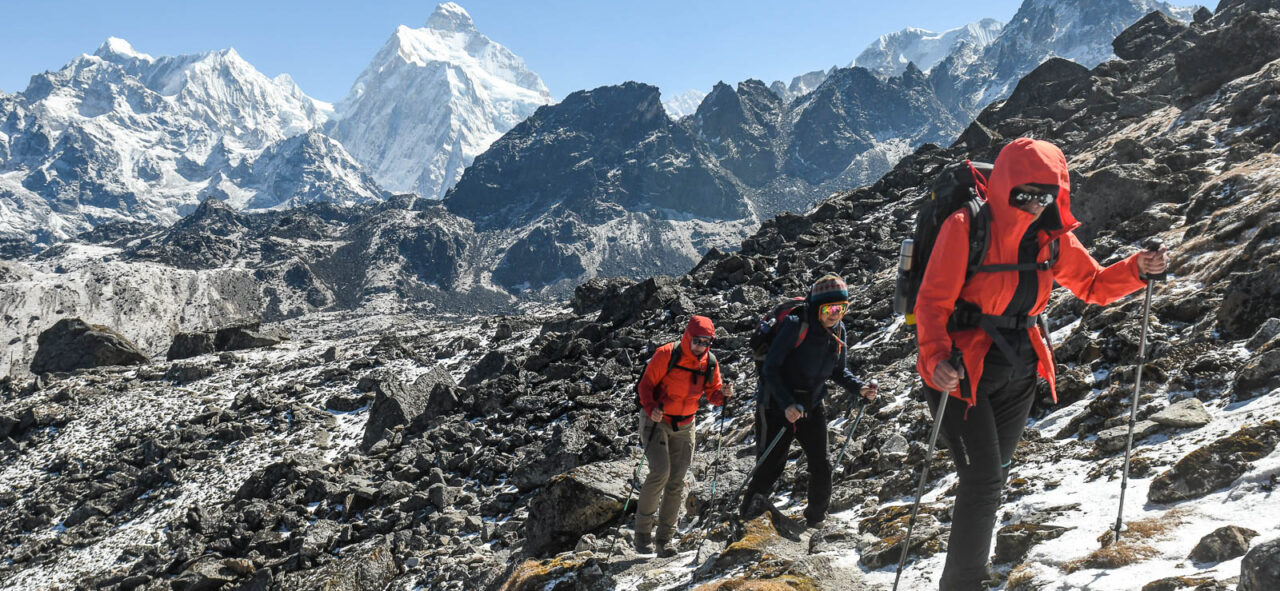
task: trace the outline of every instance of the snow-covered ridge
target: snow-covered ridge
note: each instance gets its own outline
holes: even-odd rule
[[[986,47],[997,38],[1004,26],[1003,22],[990,18],[984,19],[938,33],[921,28],[911,27],[883,36],[871,44],[850,63],[850,67],[863,67],[884,76],[896,76],[901,74],[908,63],[914,63],[917,67],[926,72],[956,50],[961,43],[977,48]]]
[[[310,98],[286,75],[268,78],[231,49],[157,58],[139,51],[123,39],[111,37],[94,54],[77,57],[59,70],[35,75],[27,89],[0,101],[0,213],[0,237],[46,246],[111,220],[172,224],[210,195],[244,206],[267,207],[327,198],[325,191],[283,193],[291,187],[329,187],[345,201],[379,199],[383,194],[336,142],[285,142],[319,129],[332,113],[332,105]],[[290,169],[295,177],[288,182],[252,183],[254,170]],[[275,164],[261,161],[264,156],[282,161]]]
[[[441,197],[460,177],[463,169],[501,135],[552,100],[546,86],[519,56],[477,31],[468,13],[455,3],[440,4],[422,29],[399,26],[354,84],[348,96],[337,107],[337,119],[328,129],[384,188],[398,192],[415,192],[426,197]]]

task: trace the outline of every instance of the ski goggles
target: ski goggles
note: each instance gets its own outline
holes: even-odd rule
[[[692,345],[705,347],[709,347],[714,341],[714,337],[710,336],[693,336],[691,340]]]
[[[819,314],[823,316],[838,314],[843,314],[848,311],[848,302],[837,302],[833,303],[823,304],[819,306]]]
[[[1019,188],[1014,188],[1010,193],[1010,204],[1014,206],[1019,207],[1035,202],[1042,207],[1047,207],[1055,200],[1057,191],[1056,186],[1051,188],[1038,188],[1033,191]]]

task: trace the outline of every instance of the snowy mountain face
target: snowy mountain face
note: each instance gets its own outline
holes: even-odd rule
[[[30,246],[45,246],[108,221],[143,221],[168,225],[192,210],[208,194],[224,198],[237,207],[271,207],[328,198],[325,188],[341,201],[380,199],[384,194],[370,179],[355,172],[358,167],[338,144],[309,135],[329,117],[330,107],[304,95],[286,75],[269,80],[232,50],[195,55],[155,58],[138,52],[122,40],[112,38],[93,55],[81,56],[57,72],[37,74],[24,92],[0,98],[0,220],[0,236]]]
[[[669,116],[673,119],[679,119],[694,113],[699,105],[708,93],[695,89],[691,89],[677,95],[662,103]]]
[[[769,85],[770,89],[782,99],[785,104],[810,92],[818,87],[835,68],[834,66],[830,71],[817,70],[794,77],[789,84],[785,84],[781,81],[775,81]]]
[[[477,31],[469,15],[455,3],[440,4],[423,28],[399,27],[354,84],[348,96],[336,108],[336,116],[326,129],[384,188],[397,192],[413,192],[428,198],[440,198],[455,183],[472,160],[500,136],[541,107],[552,102],[549,92],[537,75],[528,70],[522,59]]]
[[[974,23],[938,33],[918,28],[908,28],[881,37],[856,57],[850,65],[866,68],[881,76],[896,76],[901,74],[908,63],[913,63],[923,71],[927,72],[949,55],[960,50],[961,45],[976,49],[984,48],[996,39],[1004,26],[1002,22],[989,18]]]
[[[1149,13],[1158,10],[1185,22],[1190,20],[1195,7],[1176,7],[1154,0],[1088,0],[1077,2],[1054,0],[1026,0],[994,41],[983,46],[962,43],[930,72],[930,80],[938,94],[956,117],[963,120],[975,116],[985,105],[1008,96],[1017,81],[1051,56],[1069,59],[1089,68],[1114,57],[1110,43],[1119,33]]]

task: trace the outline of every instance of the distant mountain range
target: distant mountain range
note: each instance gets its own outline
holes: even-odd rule
[[[803,211],[830,193],[866,186],[923,143],[951,143],[968,125],[978,108],[1007,95],[1015,81],[1051,56],[1068,56],[1089,67],[1112,55],[1111,41],[1122,29],[1153,9],[1189,19],[1189,11],[1149,0],[1026,1],[1007,26],[988,18],[942,34],[912,28],[883,37],[858,56],[851,67],[809,72],[787,83],[750,80],[716,86],[691,109],[696,93],[662,101],[657,88],[636,82],[573,93],[554,106],[545,85],[518,57],[478,32],[466,11],[452,2],[438,6],[424,28],[399,27],[337,107],[310,99],[285,76],[269,80],[231,50],[153,59],[115,38],[60,70],[35,76],[26,91],[0,97],[0,255],[20,256],[115,221],[105,234],[145,239],[148,247],[125,249],[125,257],[154,257],[177,264],[273,266],[251,252],[274,252],[294,236],[267,223],[235,246],[187,219],[176,234],[165,228],[213,197],[233,210],[286,210],[321,202],[343,207],[386,201],[395,191],[443,201],[435,204],[406,197],[384,207],[351,209],[332,247],[359,261],[350,248],[386,253],[382,229],[361,248],[341,240],[372,217],[398,228],[397,257],[376,283],[411,301],[429,292],[562,295],[585,278],[671,273],[689,267],[711,248],[730,249],[766,220],[784,211]],[[334,298],[311,298],[326,305],[366,302],[361,290],[335,284],[352,273],[318,273]],[[306,267],[327,268],[321,258],[339,256],[327,248],[288,250]],[[177,240],[182,253],[165,258],[164,240]]]

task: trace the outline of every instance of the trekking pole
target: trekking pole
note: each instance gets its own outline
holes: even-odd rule
[[[1137,362],[1135,386],[1131,402],[1121,488],[1117,518],[1113,529],[1114,533],[1114,542],[1118,542],[1123,528],[1122,520],[1125,494],[1127,488],[1130,465],[1132,443],[1141,388],[1143,366],[1147,360],[1145,354],[1151,302],[1154,281],[1166,279],[1167,273],[1149,275],[1141,274],[1140,278],[1146,281],[1139,355]],[[1144,244],[1147,251],[1158,251],[1163,245],[1161,240],[1153,237]]]
[[[950,392],[941,392],[940,402],[930,436],[928,450],[922,469],[921,477],[916,492],[908,524],[908,528],[895,576],[893,591],[897,590],[901,574],[907,558],[914,525],[925,486],[927,482],[936,442],[942,420],[944,416],[947,400],[950,396]],[[962,357],[959,349],[954,349],[948,362],[962,374],[961,385],[962,389],[967,380]]]
[[[655,422],[651,427],[648,435],[642,448],[642,455],[632,473],[632,477],[628,481],[628,490],[622,513],[624,520],[629,504],[631,495],[635,487],[634,482],[639,479],[639,473],[643,466],[647,457],[647,448],[658,428],[658,423]],[[619,535],[614,540],[607,555],[606,560],[611,559],[616,548]]]
[[[771,452],[781,440],[786,431],[784,427],[766,448],[764,452],[733,495],[728,498],[730,506],[733,500],[742,494],[754,475],[769,456]],[[698,564],[701,547],[705,543],[707,535],[707,528],[703,528],[701,540],[695,550],[692,564]],[[724,515],[723,507],[720,512],[720,518]],[[804,407],[800,407],[802,413]],[[719,522],[718,518],[715,522]]]
[[[725,403],[722,407],[720,424],[718,428],[718,432],[716,454],[713,464],[713,478],[710,492],[707,499],[707,503],[705,511],[709,514],[714,511],[713,505],[718,482],[719,466],[723,440],[723,435],[724,425],[730,417],[728,404],[729,400],[726,398]],[[699,520],[698,527],[698,535],[705,539],[705,533],[706,517]],[[700,551],[701,543],[700,541],[698,548]],[[697,553],[695,551],[695,562]]]
[[[840,468],[840,463],[850,441],[863,415],[868,400],[859,393],[859,399],[858,410],[856,418],[848,432],[833,465],[833,473]],[[869,384],[873,386],[878,386],[877,380],[873,379]]]

